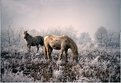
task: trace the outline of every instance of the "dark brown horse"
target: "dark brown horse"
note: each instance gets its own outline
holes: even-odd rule
[[[24,31],[24,40],[25,38],[27,42],[27,46],[30,52],[31,45],[32,46],[36,46],[37,48],[37,53],[39,49],[39,45],[44,46],[44,38],[41,36],[37,36],[33,37],[29,34],[28,33],[27,31]]]
[[[45,44],[44,52],[46,56],[46,58],[51,59],[51,54],[53,49],[60,50],[61,51],[59,57],[59,59],[62,59],[63,52],[65,52],[66,58],[66,62],[67,60],[67,54],[69,47],[73,53],[73,57],[72,55],[74,61],[75,60],[77,63],[78,61],[78,49],[76,44],[70,37],[66,36],[60,36],[50,35],[45,37],[44,38],[44,46]]]

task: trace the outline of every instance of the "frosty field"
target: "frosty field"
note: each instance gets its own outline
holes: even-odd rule
[[[69,62],[67,63],[63,61],[65,60],[59,61],[58,60],[58,51],[52,53],[52,62],[50,62],[44,59],[44,56],[42,51],[41,49],[39,53],[35,53],[35,52],[34,48],[30,53],[26,52],[27,51],[16,49],[14,46],[14,49],[6,49],[2,50],[1,55],[1,65],[2,63],[1,70],[1,81],[6,82],[48,82],[119,82],[120,80],[120,54],[119,49],[112,49],[108,50],[96,48],[84,50],[79,49],[79,64],[76,64],[72,63],[71,58],[70,59],[71,52],[69,52],[68,59]]]

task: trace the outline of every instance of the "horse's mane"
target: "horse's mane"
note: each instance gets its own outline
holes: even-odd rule
[[[71,43],[70,46],[70,47],[74,52],[75,53],[78,55],[78,48],[76,44],[70,37],[66,36],[64,36],[68,38],[70,43]]]
[[[29,35],[31,34],[26,33],[26,38],[27,42],[31,41],[32,38],[33,40],[33,36]]]
[[[26,33],[27,36],[32,37],[30,34]]]

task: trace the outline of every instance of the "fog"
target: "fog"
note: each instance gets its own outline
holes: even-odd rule
[[[50,29],[61,29],[70,27],[75,28],[73,29],[77,31],[77,35],[83,32],[88,32],[92,37],[99,26],[103,26],[109,30],[113,30],[115,32],[119,31],[120,27],[120,0],[0,0],[2,1],[1,8],[2,12],[1,13],[2,17],[1,18],[2,30],[6,30],[10,25],[13,28],[24,27],[26,30],[31,29],[29,30],[34,29],[40,31],[46,31]]]
[[[0,81],[3,82],[120,82],[120,38],[121,40],[120,30],[121,0],[1,0],[0,4],[0,10],[1,8],[0,15],[1,15],[0,19],[0,35],[1,33],[0,40],[0,51],[1,56],[0,64],[1,62],[0,70],[1,70],[0,74],[1,76]],[[53,38],[47,41],[47,42],[42,38],[49,34],[62,35],[64,37],[56,37],[54,40]],[[55,48],[62,48],[59,50],[53,49],[52,46]],[[40,35],[39,38],[34,36],[36,35]],[[44,46],[41,46],[42,42],[44,42]],[[58,57],[62,57],[61,61]],[[51,46],[49,43],[53,43]],[[38,51],[38,45],[40,49]],[[73,49],[77,47],[79,49]],[[29,32],[24,32],[26,30]],[[54,44],[53,40],[56,42]],[[58,43],[59,39],[61,41]],[[76,59],[76,64],[74,59]],[[72,52],[76,52],[76,54]],[[50,37],[45,37],[48,38]]]

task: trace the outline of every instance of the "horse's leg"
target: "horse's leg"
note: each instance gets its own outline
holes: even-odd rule
[[[67,57],[68,53],[67,55],[68,49],[65,50],[65,55],[66,61],[67,63]]]
[[[45,59],[47,59],[47,51],[45,45],[44,47],[44,51]]]
[[[27,45],[28,49],[28,50],[30,53],[31,45]]]
[[[63,53],[65,49],[64,46],[65,45],[64,42],[62,42],[61,47],[61,51],[59,55],[59,60],[63,59],[62,58]]]
[[[59,55],[59,60],[63,59],[62,58],[62,54],[63,56],[64,49],[61,49],[61,51]]]
[[[47,57],[49,60],[49,46],[46,48],[47,52]]]
[[[37,54],[39,50],[39,45],[35,46],[37,47]]]
[[[49,51],[50,48],[48,44],[45,43],[45,52],[44,50],[45,54],[46,57],[45,58],[49,59],[50,58],[49,55],[50,54]]]
[[[62,58],[63,51],[62,53],[62,50],[59,56],[59,60],[63,59]]]
[[[49,48],[49,59],[51,60],[52,59],[51,54],[53,49],[50,47]]]

